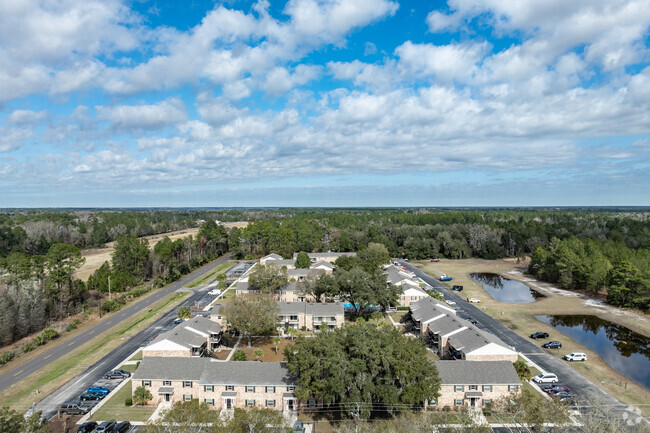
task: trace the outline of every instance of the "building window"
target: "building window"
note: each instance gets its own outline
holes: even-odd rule
[[[275,387],[273,386],[266,386],[266,393],[275,393]]]
[[[192,386],[192,381],[183,381],[183,385],[184,389],[186,387],[191,388]]]
[[[213,392],[214,390],[214,386],[212,385],[205,385],[204,387],[204,391],[207,392]]]
[[[266,407],[275,407],[275,400],[266,400]]]
[[[429,406],[436,406],[438,405],[437,400],[433,399],[432,399],[430,400],[429,401]]]
[[[191,401],[192,399],[192,395],[183,395],[183,401]]]
[[[482,390],[484,392],[491,392],[492,390],[492,385],[483,385]]]
[[[234,386],[230,385],[228,385],[225,387],[226,391],[234,391]]]
[[[255,387],[253,386],[246,386],[246,392],[255,392]]]
[[[514,392],[518,391],[519,387],[518,385],[509,385],[508,387],[508,391]]]
[[[415,296],[411,296],[411,300],[417,300],[417,297]]]
[[[172,382],[170,381],[163,381],[163,386],[171,386],[172,384]]]
[[[462,385],[455,385],[454,391],[455,390],[456,392],[460,392],[464,391],[464,386]]]
[[[401,301],[402,300],[405,300],[405,296],[400,296]]]
[[[214,405],[214,399],[205,399],[204,402],[209,405]]]
[[[142,382],[142,386],[146,387],[150,387],[151,385],[151,381],[149,380],[143,380]]]
[[[483,399],[482,401],[482,405],[485,406],[486,406],[490,404],[491,404],[492,400],[490,399]]]
[[[246,400],[246,406],[253,407],[255,405],[255,401],[253,400]]]
[[[287,391],[294,391],[295,389],[295,387],[293,386],[288,386],[287,389]]]
[[[462,406],[464,402],[464,400],[462,399],[455,399],[454,401],[454,405],[457,406]]]
[[[478,390],[478,386],[476,385],[469,385],[469,389],[470,391],[474,391]]]
[[[316,405],[316,401],[312,399],[308,400],[308,406],[311,407],[315,407]]]

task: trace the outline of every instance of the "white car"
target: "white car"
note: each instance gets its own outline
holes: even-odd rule
[[[445,302],[449,305],[456,305],[456,302],[454,301],[449,300],[445,300]]]
[[[540,373],[540,374],[534,377],[533,376],[533,381],[537,383],[557,383],[559,380],[557,376],[555,374],[551,373]]]
[[[221,294],[221,290],[217,289],[213,289],[208,292],[208,295],[213,295],[217,296]]]
[[[587,357],[585,353],[574,352],[566,355],[564,355],[564,359],[568,361],[586,361]]]
[[[480,303],[481,301],[479,299],[475,298],[467,298],[467,302],[472,303]]]

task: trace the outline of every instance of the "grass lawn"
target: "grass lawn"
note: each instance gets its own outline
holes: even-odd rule
[[[251,348],[248,348],[248,339],[243,337],[238,347],[245,352],[248,360],[254,360],[258,359],[253,354],[254,350],[260,348],[265,354],[259,359],[263,362],[275,362],[284,361],[283,351],[286,346],[293,344],[290,338],[282,338],[278,348],[278,353],[275,352],[275,345],[273,344],[272,337],[257,337],[251,339]]]
[[[213,271],[194,280],[186,287],[190,288],[194,288],[208,283],[216,279],[217,275],[224,272],[235,264],[232,262],[226,262],[216,267]]]
[[[395,322],[399,324],[402,317],[408,313],[408,311],[396,311],[398,312],[389,313]]]
[[[129,359],[129,361],[135,361],[142,360],[142,352],[140,349],[134,356]]]
[[[20,412],[26,411],[32,403],[40,401],[124,342],[123,339],[128,339],[140,331],[142,327],[151,323],[171,308],[180,303],[189,293],[183,292],[169,295],[153,304],[148,312],[125,322],[119,323],[105,333],[48,365],[36,373],[27,377],[11,388],[0,393],[0,402],[7,406]],[[35,389],[39,389],[39,394],[35,394]]]
[[[132,373],[136,370],[136,364],[125,364],[121,366],[118,368]]]
[[[624,311],[620,309],[598,308],[587,304],[586,300],[572,295],[568,296],[548,289],[550,285],[511,271],[524,270],[528,266],[526,262],[518,264],[509,260],[482,260],[478,259],[458,260],[441,259],[438,263],[419,261],[411,262],[416,266],[433,277],[446,273],[453,277],[453,281],[444,283],[449,287],[453,285],[463,285],[462,298],[473,297],[480,299],[482,303],[477,306],[515,332],[527,338],[532,332],[541,331],[549,333],[550,339],[562,341],[563,348],[559,350],[547,350],[547,352],[558,358],[569,352],[583,352],[587,354],[589,361],[580,363],[570,363],[571,367],[613,396],[627,404],[638,405],[645,417],[650,416],[650,406],[645,405],[650,399],[650,391],[620,374],[607,365],[597,353],[586,348],[549,326],[536,319],[534,315],[556,314],[583,315],[595,315],[611,322],[620,324],[644,335],[650,335],[650,320],[641,312]],[[539,291],[546,296],[532,303],[502,303],[495,300],[485,291],[481,285],[473,281],[468,275],[474,272],[487,272],[500,274],[507,278],[520,281]],[[539,345],[548,340],[538,341]]]
[[[114,419],[120,421],[139,421],[146,422],[156,409],[156,406],[125,406],[125,400],[130,397],[132,388],[130,379],[122,388],[115,393],[107,397],[108,399],[99,410],[89,418],[93,421],[102,421]]]

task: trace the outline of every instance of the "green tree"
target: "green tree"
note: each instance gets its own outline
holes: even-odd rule
[[[309,257],[307,252],[302,251],[298,253],[295,263],[295,267],[299,269],[309,269],[311,265],[311,261]]]
[[[313,296],[316,300],[326,302],[328,298],[338,293],[338,286],[334,276],[321,271],[317,271],[315,272],[311,272],[302,282],[298,283],[299,288],[302,293]]]
[[[275,349],[277,355],[278,353],[279,347],[280,341],[281,343],[281,338],[278,336],[274,336],[273,338],[273,342]]]
[[[262,408],[249,408],[245,410],[238,408],[234,410],[234,416],[224,424],[223,429],[217,432],[230,433],[289,433],[292,431],[286,420],[283,416],[281,412],[270,409]]]
[[[264,293],[272,293],[283,288],[288,283],[288,274],[286,269],[271,265],[264,266],[262,265],[258,265],[253,270],[249,278],[249,285],[254,288],[259,290]]]
[[[285,331],[286,333],[286,334],[290,336],[292,342],[294,341],[294,337],[299,334],[297,329],[290,327]]]
[[[299,398],[317,397],[327,403],[352,403],[383,404],[390,412],[406,405],[414,407],[426,401],[437,398],[440,384],[435,366],[428,360],[426,347],[422,341],[406,337],[393,327],[377,327],[371,324],[362,323],[347,325],[340,329],[325,333],[318,333],[312,338],[299,337],[295,345],[285,348],[284,353],[290,372],[298,376],[298,386],[295,392]],[[368,416],[369,406],[362,409],[362,417]]]
[[[608,275],[609,285],[607,300],[613,305],[629,307],[632,306],[639,295],[644,292],[647,294],[648,290],[647,282],[644,282],[638,269],[628,261],[624,260],[615,264]]]
[[[371,273],[382,269],[384,265],[390,263],[390,255],[387,248],[383,244],[375,243],[369,243],[367,247],[357,253],[361,265],[365,271]]]
[[[184,320],[187,319],[191,318],[191,312],[190,308],[186,306],[183,306],[179,308],[177,313],[177,317]]]
[[[135,236],[128,236],[124,235],[117,238],[112,256],[112,264],[114,269],[118,272],[139,279],[143,279],[147,277],[149,272],[149,257],[150,253],[148,243],[146,239],[139,239]]]
[[[247,357],[244,351],[240,349],[239,349],[235,351],[233,355],[233,361],[246,361],[247,359]]]
[[[513,363],[513,365],[519,377],[523,381],[529,381],[532,377],[532,371],[528,365],[523,359],[519,358],[518,360]]]
[[[401,290],[392,284],[388,285],[384,274],[377,271],[369,273],[360,268],[354,268],[349,271],[341,270],[336,272],[335,278],[337,286],[336,293],[339,297],[355,306],[356,314],[358,316],[366,309],[372,305],[379,305],[385,307],[396,304]]]
[[[275,331],[279,308],[277,303],[271,296],[262,294],[251,293],[237,296],[229,303],[220,307],[220,313],[225,319],[229,328],[235,329],[247,338],[249,349],[251,346],[251,336],[272,335]]]
[[[152,399],[152,394],[147,388],[143,386],[138,386],[133,392],[132,400],[134,404],[139,405],[145,405],[148,401]]]
[[[260,348],[258,348],[254,350],[253,354],[257,359],[257,361],[260,361],[260,358],[263,357],[264,353],[262,349]]]

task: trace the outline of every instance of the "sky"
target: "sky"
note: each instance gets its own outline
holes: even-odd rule
[[[650,206],[650,7],[647,0],[290,0],[286,1],[118,0],[14,0],[0,2],[0,207],[24,207],[489,206]]]

